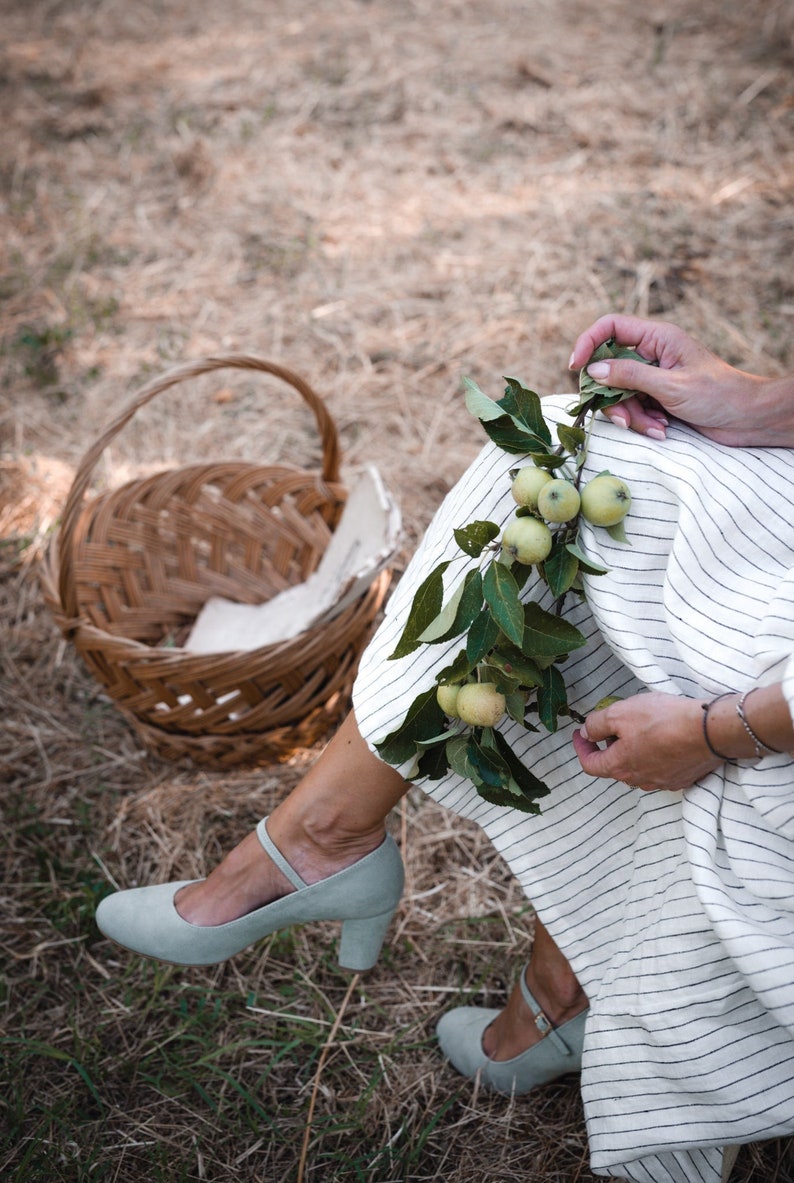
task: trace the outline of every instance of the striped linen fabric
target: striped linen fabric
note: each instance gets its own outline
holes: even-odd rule
[[[482,826],[578,974],[591,1002],[581,1082],[593,1172],[643,1183],[720,1183],[723,1146],[794,1134],[794,761],[784,754],[726,764],[684,793],[646,793],[583,773],[573,750],[570,725],[553,734],[526,732],[513,722],[504,731],[521,758],[553,788],[539,818],[488,804],[454,774],[422,786],[437,802]],[[700,698],[781,681],[794,708],[794,452],[787,449],[734,449],[712,443],[681,425],[672,425],[665,441],[650,440],[598,419],[584,476],[607,469],[629,481],[634,501],[625,525],[631,545],[617,543],[604,531],[583,526],[583,546],[610,574],[587,581],[587,603],[575,602],[565,613],[589,639],[563,666],[571,703],[585,714],[604,694],[627,696],[647,689]],[[442,504],[390,603],[386,617],[363,658],[354,692],[354,711],[363,736],[373,745],[400,723],[409,704],[460,647],[459,642],[425,647],[401,660],[389,661],[417,585],[436,564],[459,553],[451,531],[479,517],[504,525],[515,511],[508,472],[522,461],[488,444]],[[548,421],[566,422],[572,395],[543,400]]]

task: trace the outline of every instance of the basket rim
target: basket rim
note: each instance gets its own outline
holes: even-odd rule
[[[146,383],[135,393],[122,410],[106,427],[84,455],[77,469],[62,512],[59,530],[57,581],[60,601],[68,618],[77,618],[79,614],[73,583],[73,538],[95,467],[105,449],[141,408],[158,395],[181,383],[224,368],[234,368],[264,373],[277,378],[298,392],[313,413],[322,444],[322,479],[329,485],[339,484],[341,453],[337,428],[325,402],[304,379],[287,367],[254,353],[230,352],[210,355],[178,365]]]

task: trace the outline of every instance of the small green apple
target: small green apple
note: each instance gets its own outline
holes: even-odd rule
[[[561,478],[551,480],[541,488],[538,498],[537,508],[539,512],[546,521],[557,523],[563,523],[571,520],[578,514],[580,506],[580,494],[572,482]]]
[[[623,701],[622,696],[612,695],[607,695],[599,700],[592,709],[596,711],[602,710],[615,703]]]
[[[438,704],[447,716],[451,718],[458,718],[457,702],[461,688],[460,684],[446,685],[438,685],[436,693],[436,697]]]
[[[549,527],[544,523],[531,516],[515,517],[505,529],[502,536],[502,547],[522,564],[531,565],[543,561],[550,554],[553,539]]]
[[[581,495],[581,510],[584,517],[594,525],[607,527],[616,525],[624,519],[631,506],[631,495],[627,484],[618,477],[607,474],[602,474],[593,478],[585,485]]]
[[[518,504],[534,509],[538,507],[538,496],[542,488],[552,480],[551,474],[545,469],[532,465],[528,465],[519,469],[514,477],[511,489],[513,498]]]
[[[465,683],[460,689],[457,700],[458,715],[462,721],[472,726],[493,727],[503,718],[506,710],[505,696],[491,683],[473,683]]]

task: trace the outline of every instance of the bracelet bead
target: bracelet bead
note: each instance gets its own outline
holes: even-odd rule
[[[736,713],[748,735],[754,744],[756,751],[756,757],[759,759],[766,754],[780,754],[780,750],[770,746],[760,739],[748,721],[745,712],[745,705],[748,698],[759,687],[754,687],[742,695],[736,706]]]

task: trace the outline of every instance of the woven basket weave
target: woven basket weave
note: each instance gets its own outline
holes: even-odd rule
[[[329,622],[318,624],[290,640],[249,651],[207,655],[190,653],[176,644],[212,594],[248,604],[265,602],[277,593],[306,580],[319,564],[348,495],[339,480],[340,452],[336,427],[325,405],[306,382],[286,368],[249,354],[226,354],[183,365],[144,386],[87,452],[75,475],[60,524],[43,562],[42,581],[45,598],[62,632],[150,749],[163,757],[223,768],[280,759],[325,736],[346,710],[357,664],[389,585],[389,571],[382,571],[362,596]],[[130,482],[110,492],[86,497],[96,463],[108,445],[141,407],[176,384],[228,367],[271,374],[297,391],[312,410],[322,442],[322,467],[319,472],[233,461],[186,466]]]

